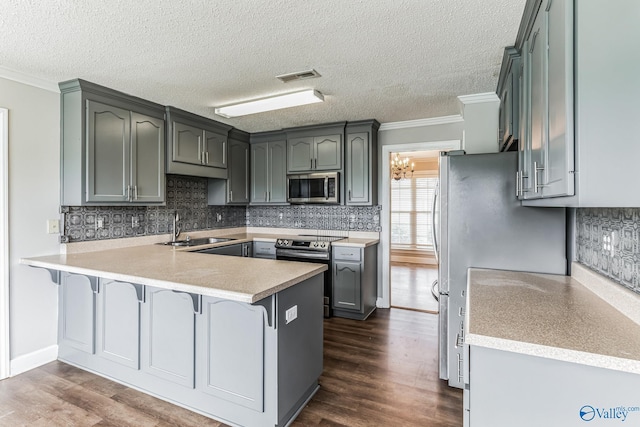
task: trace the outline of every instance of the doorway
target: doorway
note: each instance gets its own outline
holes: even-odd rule
[[[460,149],[461,145],[461,140],[425,142],[385,145],[381,147],[381,179],[382,191],[380,195],[382,209],[381,214],[381,257],[382,275],[381,279],[382,291],[377,303],[378,307],[388,308],[395,304],[391,295],[392,269],[397,278],[396,282],[401,283],[401,275],[406,275],[408,282],[415,283],[414,287],[407,285],[405,291],[397,289],[397,298],[401,297],[403,292],[408,295],[408,299],[421,300],[430,302],[429,298],[433,299],[430,287],[433,280],[428,279],[438,273],[435,267],[435,261],[422,267],[412,265],[408,267],[403,265],[392,265],[391,244],[391,154],[400,153],[411,156],[419,152],[436,152]],[[402,258],[395,257],[395,264],[406,264]],[[433,311],[433,306],[429,308],[417,308],[418,310]],[[422,255],[418,257],[424,262],[428,258]],[[425,280],[424,289],[419,283]],[[417,293],[412,294],[412,288],[415,288]],[[424,293],[424,297],[415,296]],[[414,308],[403,302],[409,308]],[[434,308],[437,312],[437,304]]]
[[[438,185],[439,159],[439,150],[391,153],[389,161],[391,166],[390,195],[390,301],[392,307],[435,313],[438,311],[438,304],[431,294],[431,285],[437,278],[437,265],[434,252],[435,248],[433,240],[433,220],[435,193]]]
[[[9,330],[9,247],[8,243],[9,239],[8,222],[8,110],[0,107],[0,380],[9,377],[10,367]]]

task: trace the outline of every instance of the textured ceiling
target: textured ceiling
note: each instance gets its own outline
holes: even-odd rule
[[[382,123],[459,114],[456,96],[495,91],[504,46],[514,43],[525,0],[320,0],[315,2],[295,0],[217,0],[213,1],[117,0],[108,1],[68,0],[42,1],[0,0],[0,66],[53,82],[81,78],[166,105],[171,105],[224,122],[250,132],[335,121],[375,118]],[[325,95],[325,103],[229,119],[215,116],[213,107],[248,99],[305,89],[314,87]],[[323,77],[284,84],[275,75],[305,70],[315,68]]]

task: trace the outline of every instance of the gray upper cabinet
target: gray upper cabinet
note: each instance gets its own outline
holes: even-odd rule
[[[345,173],[346,205],[377,205],[377,184],[378,178],[377,169],[377,134],[380,124],[374,120],[356,122],[350,122],[346,127],[345,162]]]
[[[166,107],[167,119],[167,173],[214,178],[227,179],[227,164],[228,134],[232,127],[173,107]]]
[[[314,171],[334,170],[338,171],[342,169],[343,147],[343,141],[345,122],[286,129],[287,139],[287,173],[294,173]]]
[[[520,105],[521,119],[520,163],[518,174],[517,192],[526,206],[607,207],[635,207],[640,205],[640,193],[625,191],[628,183],[635,182],[636,159],[640,156],[640,144],[629,143],[629,137],[640,133],[640,103],[636,102],[640,94],[640,87],[637,83],[638,65],[628,53],[637,51],[636,41],[640,36],[637,18],[640,14],[640,3],[632,0],[621,0],[613,5],[593,0],[576,1],[560,0],[528,0],[516,43],[523,60],[521,83],[523,91]],[[606,31],[593,31],[593,28],[606,28]]]
[[[341,168],[342,153],[342,135],[331,135],[327,136],[313,137],[294,138],[287,141],[288,151],[288,172],[318,171],[321,170],[336,170]]]
[[[498,142],[500,151],[510,151],[517,146],[513,144],[519,139],[519,123],[520,75],[521,69],[520,64],[521,60],[520,53],[515,47],[506,47],[504,53],[503,62],[496,92],[501,100],[499,114],[499,138]]]
[[[61,204],[66,206],[91,205],[162,204],[165,200],[165,134],[164,111],[162,106],[81,80],[60,83],[62,120],[61,147]]]
[[[286,142],[284,139],[284,134],[280,132],[268,132],[264,133],[251,135],[251,204],[283,204],[287,201],[286,178]]]
[[[209,195],[208,200],[208,205],[245,205],[249,203],[250,199],[250,181],[249,177],[250,171],[250,134],[236,129],[231,129],[229,133],[228,143],[229,149],[227,155],[228,180],[210,178],[208,188]]]

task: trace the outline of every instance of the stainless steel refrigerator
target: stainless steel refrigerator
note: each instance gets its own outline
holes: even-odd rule
[[[462,387],[465,294],[467,282],[467,269],[471,267],[560,274],[566,274],[566,214],[564,208],[537,208],[521,206],[515,195],[515,180],[517,168],[517,152],[467,155],[453,153],[442,153],[440,157],[439,184],[434,212],[434,227],[439,265],[438,281],[434,285],[434,295],[439,296],[439,336],[440,378],[448,380],[451,387]]]

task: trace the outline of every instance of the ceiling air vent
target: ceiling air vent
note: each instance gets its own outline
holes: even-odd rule
[[[320,77],[321,76],[316,70],[312,69],[311,70],[307,70],[299,72],[284,74],[275,77],[285,83],[293,81]]]

